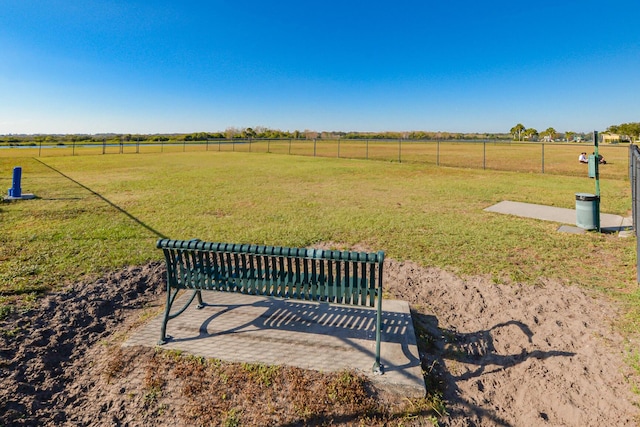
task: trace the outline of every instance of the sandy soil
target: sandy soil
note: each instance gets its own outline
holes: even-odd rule
[[[531,286],[494,284],[481,277],[463,279],[438,269],[425,269],[413,263],[387,260],[384,284],[392,297],[406,300],[411,304],[418,332],[429,345],[422,364],[443,382],[448,415],[438,420],[444,426],[632,426],[638,423],[638,396],[632,393],[632,375],[624,361],[625,343],[611,325],[618,312],[614,306],[579,289],[552,282]],[[139,368],[153,357],[153,349],[121,349],[119,344],[129,331],[162,307],[164,265],[154,264],[124,269],[89,283],[77,283],[64,292],[47,295],[36,308],[0,322],[0,425],[186,425],[177,404],[161,406],[162,412],[148,410],[149,394],[137,393],[149,372]],[[166,395],[179,384],[165,384]]]

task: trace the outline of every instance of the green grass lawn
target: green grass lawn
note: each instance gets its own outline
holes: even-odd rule
[[[484,212],[484,208],[503,200],[530,202],[569,208],[575,207],[575,192],[594,192],[594,181],[584,177],[452,168],[422,164],[302,157],[269,153],[199,152],[30,158],[0,158],[0,188],[10,188],[12,166],[23,166],[22,191],[36,194],[38,199],[0,204],[0,292],[6,297],[48,290],[87,274],[162,258],[154,243],[158,237],[289,246],[305,246],[320,242],[334,242],[339,245],[364,244],[372,250],[384,250],[388,257],[443,268],[462,274],[489,274],[495,281],[514,280],[535,284],[544,276],[618,292],[635,293],[635,239],[595,233],[576,235],[555,232],[559,224]],[[602,180],[602,212],[626,215],[631,204],[628,180]]]

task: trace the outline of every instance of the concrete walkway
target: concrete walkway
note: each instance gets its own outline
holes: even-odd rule
[[[576,227],[577,217],[576,209],[571,209],[517,202],[508,201],[504,201],[484,209],[485,211],[506,214],[555,222],[563,224],[571,224],[572,226],[563,226],[558,230],[569,232],[582,232],[586,231]],[[606,232],[620,232],[622,236],[626,235],[633,224],[631,218],[612,214],[600,213],[600,223],[601,231]]]
[[[381,353],[384,375],[374,375],[372,369],[375,359],[375,329],[376,309],[367,307],[357,307],[287,300],[222,292],[202,292],[207,305],[199,310],[194,303],[180,316],[168,322],[167,333],[173,338],[160,348],[180,350],[194,355],[234,362],[259,363],[271,365],[287,365],[327,372],[348,369],[356,369],[369,377],[380,388],[409,397],[423,397],[426,391],[408,302],[396,300],[383,300],[383,320]],[[161,316],[157,316],[132,334],[123,346],[141,345],[155,348],[160,336]],[[180,309],[189,294],[185,293],[173,306]]]

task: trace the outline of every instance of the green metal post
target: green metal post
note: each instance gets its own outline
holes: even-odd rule
[[[375,361],[373,367],[373,372],[377,374],[384,374],[384,368],[381,362],[381,356],[380,358],[381,349],[382,309],[382,282],[384,259],[384,252],[378,252],[378,292],[377,309],[376,332],[376,348]]]
[[[598,132],[594,130],[593,133],[594,144],[595,166],[595,178],[596,212],[595,224],[597,232],[601,232],[600,221],[600,194],[599,171],[599,148],[598,150],[599,142],[599,137]]]

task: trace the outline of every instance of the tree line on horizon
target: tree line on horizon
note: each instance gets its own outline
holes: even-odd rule
[[[552,140],[561,139],[565,141],[586,141],[591,139],[591,134],[572,132],[559,133],[551,127],[541,132],[518,123],[507,133],[471,133],[420,131],[396,132],[363,132],[321,131],[306,130],[285,131],[263,127],[247,128],[228,127],[224,132],[204,132],[153,134],[123,134],[113,133],[91,134],[40,134],[0,135],[0,143],[15,144],[33,144],[44,143],[48,144],[77,143],[96,143],[107,142],[111,143],[134,142],[177,142],[242,139],[297,139],[308,140],[321,139],[418,140],[506,140],[523,141]],[[640,138],[640,123],[625,123],[609,126],[605,132],[627,136],[632,140]]]
[[[326,139],[345,139],[396,140],[400,139],[413,140],[458,140],[509,139],[509,134],[489,133],[464,133],[419,131],[403,132],[358,132],[326,131],[320,132],[307,130],[301,131],[284,131],[276,129],[262,128],[229,128],[222,132],[202,132],[166,134],[120,134],[116,133],[98,134],[44,134],[0,135],[0,142],[9,143],[47,143],[80,142],[92,143],[109,142],[180,142],[216,140],[249,139],[290,139],[303,140]]]
[[[520,122],[510,129],[510,135],[514,141],[536,141],[540,140],[547,141],[553,141],[559,138],[565,141],[572,142],[578,142],[592,140],[592,134],[588,133],[580,133],[569,131],[562,133],[557,132],[552,126],[539,133],[535,128],[527,128]],[[621,142],[631,142],[640,139],[640,122],[633,122],[616,125],[610,125],[603,133],[614,135],[618,135]]]

